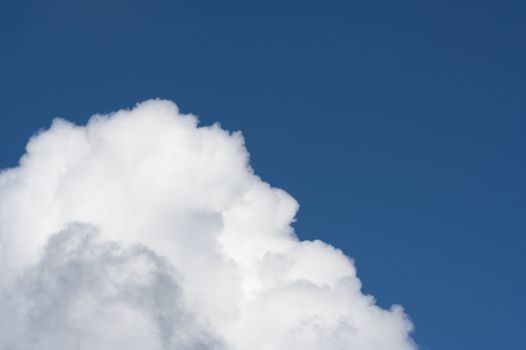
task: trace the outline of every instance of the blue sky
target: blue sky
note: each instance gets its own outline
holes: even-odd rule
[[[522,349],[526,315],[525,249],[526,245],[526,68],[526,5],[520,1],[267,1],[263,2],[231,1],[25,1],[6,0],[0,12],[0,96],[2,111],[0,122],[0,167],[15,166],[29,137],[57,115],[83,124],[91,114],[125,108],[150,97],[172,98],[184,111],[200,115],[203,125],[218,121],[228,130],[243,130],[255,169],[266,181],[291,193],[301,204],[296,230],[302,239],[319,238],[340,248],[355,259],[366,292],[374,294],[381,305],[403,304],[416,326],[415,338],[423,349]]]

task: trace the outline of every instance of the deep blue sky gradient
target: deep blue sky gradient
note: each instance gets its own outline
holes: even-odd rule
[[[91,114],[129,107],[144,99],[156,97],[173,99],[183,111],[198,114],[205,125],[219,120],[226,129],[243,130],[256,172],[272,185],[283,188],[299,200],[301,207],[295,226],[301,239],[319,238],[342,249],[355,259],[366,292],[374,294],[381,305],[403,304],[416,326],[415,338],[423,349],[499,350],[524,349],[526,322],[526,155],[526,3],[522,1],[216,1],[99,0],[25,1],[3,0],[0,9],[0,167],[15,166],[27,140],[37,129],[47,127],[56,115],[83,124]]]

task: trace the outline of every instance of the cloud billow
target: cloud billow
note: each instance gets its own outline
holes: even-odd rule
[[[195,116],[181,114],[171,101],[151,100],[137,105],[134,109],[93,116],[84,127],[60,119],[31,139],[18,167],[4,170],[0,175],[0,350],[51,349],[189,349],[268,350],[303,349],[410,350],[417,349],[410,336],[412,325],[399,305],[386,310],[376,306],[373,298],[363,293],[352,261],[339,250],[320,241],[299,241],[291,226],[298,208],[297,202],[283,190],[273,188],[253,173],[241,133],[229,133],[217,125],[199,127]]]

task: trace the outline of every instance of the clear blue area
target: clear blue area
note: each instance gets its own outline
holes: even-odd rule
[[[226,129],[244,131],[255,171],[269,182],[290,192],[302,204],[296,227],[301,239],[321,238],[354,257],[366,292],[374,294],[383,306],[402,303],[416,324],[415,338],[423,349],[524,350],[526,323],[526,31],[526,2],[522,1],[282,1],[163,1],[103,0],[23,1],[3,0],[0,9],[0,167],[15,165],[29,136],[38,129],[49,126],[51,118],[57,115],[83,124],[92,113],[112,111],[151,97],[173,98],[184,111],[200,115],[204,125],[219,120]]]

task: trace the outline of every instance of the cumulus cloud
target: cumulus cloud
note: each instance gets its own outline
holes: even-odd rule
[[[386,310],[375,305],[375,299],[363,293],[352,261],[339,250],[320,241],[300,241],[291,226],[298,208],[297,202],[284,191],[270,186],[253,173],[241,133],[229,133],[217,125],[199,127],[195,115],[182,115],[171,101],[150,100],[137,105],[134,109],[93,116],[84,127],[59,119],[31,139],[18,167],[4,170],[0,175],[0,350],[39,349],[194,349],[273,350],[297,349],[416,350],[410,335],[412,325],[399,305]]]

